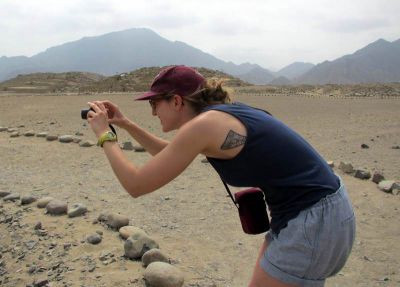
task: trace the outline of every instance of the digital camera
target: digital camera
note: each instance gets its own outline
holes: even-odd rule
[[[81,118],[83,119],[87,119],[87,115],[89,111],[95,111],[91,108],[89,109],[85,109],[81,110]]]

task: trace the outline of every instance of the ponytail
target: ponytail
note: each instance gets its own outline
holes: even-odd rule
[[[214,80],[206,83],[205,86],[191,95],[184,97],[192,106],[197,113],[200,113],[206,106],[220,104],[230,104],[232,101],[229,92],[222,88],[222,81]]]

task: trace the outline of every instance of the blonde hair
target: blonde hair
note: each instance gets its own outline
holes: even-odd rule
[[[190,103],[195,112],[199,113],[206,107],[211,105],[222,104],[228,104],[233,103],[229,92],[222,87],[222,81],[211,80],[207,82],[201,89],[188,96],[185,96],[184,99]]]

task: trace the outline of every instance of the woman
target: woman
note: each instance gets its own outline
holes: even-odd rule
[[[88,103],[94,111],[89,112],[88,120],[116,175],[127,192],[135,198],[158,189],[176,177],[201,153],[206,156],[225,182],[235,186],[253,186],[263,189],[271,217],[271,227],[260,250],[257,262],[249,286],[323,286],[326,278],[335,274],[344,266],[352,247],[355,231],[354,214],[344,186],[317,152],[300,136],[281,122],[265,112],[239,103],[232,103],[228,94],[219,84],[210,85],[196,70],[185,66],[172,66],[162,70],[153,81],[150,91],[141,96],[136,100],[149,100],[153,115],[159,118],[164,132],[178,130],[171,142],[164,141],[147,132],[122,115],[117,106],[108,101]],[[147,164],[139,168],[126,159],[109,127],[109,122],[124,129],[154,156]]]

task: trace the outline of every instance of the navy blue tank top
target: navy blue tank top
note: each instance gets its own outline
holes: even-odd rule
[[[272,230],[277,233],[286,226],[288,221],[297,216],[300,211],[312,205],[327,195],[336,191],[339,187],[339,180],[325,161],[310,144],[305,141],[301,136],[277,119],[262,110],[257,109],[240,103],[207,106],[203,111],[215,110],[227,113],[235,117],[242,122],[247,131],[247,138],[244,146],[237,156],[228,160],[207,157],[210,163],[225,182],[233,186],[242,187],[258,187],[263,190],[271,217],[270,225]]]

